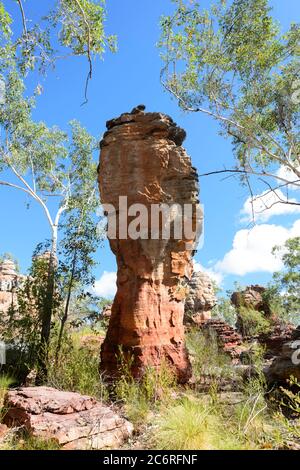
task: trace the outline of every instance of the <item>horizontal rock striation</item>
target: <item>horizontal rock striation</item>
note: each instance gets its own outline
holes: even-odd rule
[[[113,205],[117,215],[126,216],[126,230],[135,217],[123,213],[120,204],[119,196],[126,196],[128,207],[138,203],[147,208],[148,227],[137,240],[121,234],[121,224],[117,220],[116,237],[109,236],[110,246],[117,259],[118,270],[117,279],[117,292],[113,305],[107,336],[102,346],[101,357],[101,370],[109,377],[115,377],[119,371],[119,363],[120,347],[127,359],[131,358],[131,372],[136,377],[142,376],[146,366],[160,367],[163,362],[167,362],[175,372],[180,382],[186,382],[192,373],[184,341],[183,317],[184,313],[184,299],[186,294],[185,281],[192,276],[192,257],[197,237],[196,231],[198,199],[198,180],[196,170],[192,167],[191,160],[181,145],[185,137],[185,132],[177,126],[170,117],[160,113],[145,113],[137,108],[131,113],[127,113],[107,123],[107,130],[100,145],[101,151],[99,170],[99,183],[102,203]],[[171,226],[179,213],[178,207],[183,209],[185,204],[193,205],[192,225],[196,232],[191,236],[176,237],[171,233],[169,238],[163,239],[162,234],[163,224],[155,225],[150,215],[152,206],[162,204],[178,204],[170,214]],[[157,237],[150,236],[153,229]]]
[[[64,392],[48,387],[28,387],[9,391],[6,396],[4,406],[7,411],[4,417],[4,421],[9,427],[23,426],[32,436],[48,440],[52,440],[67,450],[79,450],[117,448],[133,433],[133,425],[119,416],[108,407],[90,397],[71,392]]]

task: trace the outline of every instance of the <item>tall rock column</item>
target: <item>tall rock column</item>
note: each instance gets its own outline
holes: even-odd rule
[[[132,373],[134,377],[140,377],[148,365],[159,369],[162,363],[167,363],[175,372],[179,381],[183,383],[190,378],[191,369],[184,341],[183,315],[186,292],[186,282],[192,275],[192,257],[199,229],[198,177],[189,157],[181,145],[185,137],[185,131],[176,126],[171,117],[158,113],[145,113],[137,107],[132,112],[123,114],[118,118],[107,122],[107,130],[100,145],[101,149],[99,171],[99,182],[101,198],[104,207],[114,207],[117,216],[116,229],[116,236],[109,233],[110,246],[116,257],[118,267],[117,280],[117,293],[114,300],[108,331],[101,350],[101,369],[108,377],[113,378],[118,374],[120,347],[125,355],[132,358]],[[170,220],[174,222],[178,216],[178,207],[184,209],[185,204],[193,208],[192,218],[194,233],[177,237],[171,227],[171,236],[166,239],[162,233],[163,223],[155,226],[152,214],[153,207],[162,207],[161,203],[170,206],[176,204],[176,208],[170,211]],[[147,211],[148,227],[141,229],[141,236],[137,238],[124,233],[124,219],[126,232],[128,228],[140,214],[134,204],[142,204]],[[108,218],[110,228],[115,213],[112,209]],[[123,209],[125,199],[129,211]]]

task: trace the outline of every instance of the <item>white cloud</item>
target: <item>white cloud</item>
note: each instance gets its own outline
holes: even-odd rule
[[[106,298],[110,298],[114,297],[115,294],[117,289],[116,285],[116,281],[117,277],[116,272],[110,272],[104,271],[102,275],[99,280],[96,281],[92,290],[94,294]]]
[[[198,262],[196,261],[194,261],[194,271],[199,272],[199,271],[204,272],[209,275],[209,276],[219,287],[222,283],[223,279],[223,275],[221,272],[217,272],[212,268],[206,268]]]
[[[276,176],[279,178],[281,178],[288,181],[295,182],[299,179],[296,174],[285,166],[280,166],[277,172],[276,171]],[[293,190],[300,190],[300,183],[298,180],[297,185],[293,184],[289,185],[289,188]],[[278,184],[280,184],[280,180],[277,180]],[[300,165],[297,169],[300,171]],[[283,182],[282,182],[283,184],[285,183]]]
[[[267,190],[259,195],[254,196],[253,202],[251,203],[252,197],[247,198],[241,211],[241,222],[251,222],[253,217],[252,210],[253,209],[255,216],[255,222],[266,222],[273,216],[277,215],[300,214],[300,201],[294,198],[288,198],[281,190],[271,191]],[[299,203],[299,205],[294,205],[285,203],[287,200],[291,203]]]
[[[281,260],[270,253],[275,245],[282,245],[288,238],[300,236],[300,219],[298,219],[290,229],[278,225],[268,224],[264,224],[258,225],[249,230],[244,229],[237,232],[234,238],[232,247],[230,251],[226,253],[223,259],[215,264],[213,270],[218,273],[225,274],[231,274],[243,276],[249,273],[258,272],[267,272],[272,273],[282,268]]]

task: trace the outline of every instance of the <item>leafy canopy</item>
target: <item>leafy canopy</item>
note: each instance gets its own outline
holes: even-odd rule
[[[300,105],[299,54],[300,24],[291,24],[289,30],[282,35],[278,24],[271,16],[268,0],[218,0],[206,10],[201,8],[197,1],[173,0],[175,10],[173,15],[163,17],[161,21],[162,33],[160,43],[164,65],[161,74],[163,84],[184,110],[204,113],[219,121],[221,133],[232,140],[237,163],[234,169],[244,177],[248,175],[270,176],[283,186],[288,185],[288,180],[277,175],[276,170],[281,166],[290,171],[295,185],[300,187],[300,170],[299,117]]]

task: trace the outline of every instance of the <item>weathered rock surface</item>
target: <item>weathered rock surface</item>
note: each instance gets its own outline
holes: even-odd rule
[[[116,414],[108,407],[87,396],[82,396],[78,393],[64,392],[48,387],[28,387],[9,391],[6,396],[5,405],[7,412],[3,421],[9,426],[24,426],[31,435],[45,439],[52,439],[65,449],[94,449],[117,448],[132,434],[133,428],[130,423]]]
[[[90,397],[71,392],[63,392],[50,387],[29,387],[25,388],[19,388],[8,393],[4,404],[15,409],[31,413],[36,415],[45,412],[60,414],[67,414],[87,410],[91,408],[96,404],[96,400]]]
[[[98,334],[90,334],[82,336],[81,336],[79,340],[80,347],[86,349],[90,350],[92,352],[100,352],[100,348],[104,340],[104,335]]]
[[[222,320],[218,319],[210,319],[212,320],[205,321],[199,324],[202,331],[214,334],[218,342],[219,346],[225,353],[229,354],[232,359],[237,359],[241,352],[239,347],[242,342],[242,338],[235,329],[228,324]]]
[[[110,246],[117,259],[118,268],[117,283],[117,292],[113,305],[107,336],[103,344],[101,354],[101,368],[109,378],[118,374],[118,356],[120,346],[125,355],[133,357],[132,372],[135,377],[141,376],[146,366],[160,367],[162,361],[170,363],[180,382],[186,382],[192,373],[184,341],[183,314],[186,291],[181,282],[192,277],[192,251],[195,243],[196,233],[189,240],[184,236],[176,240],[171,233],[170,239],[161,239],[161,226],[154,226],[150,215],[149,226],[144,239],[127,238],[122,235],[118,223],[116,240],[110,237]],[[102,203],[112,204],[118,215],[120,211],[119,196],[126,196],[128,206],[139,203],[146,207],[149,215],[153,204],[191,204],[198,207],[198,187],[196,170],[192,167],[190,158],[181,146],[186,133],[177,126],[170,117],[159,113],[145,113],[140,109],[133,114],[127,113],[106,123],[108,130],[105,134],[101,143],[101,156],[99,170],[99,183]],[[157,239],[150,239],[150,232],[153,228],[158,230]],[[125,216],[126,228],[133,219],[122,212],[121,216]],[[192,218],[194,228],[196,224],[196,210]],[[176,217],[171,213],[172,220]]]
[[[4,439],[4,438],[7,434],[9,429],[5,424],[0,424],[0,441]]]
[[[0,265],[0,314],[6,314],[10,307],[16,305],[17,301],[17,289],[20,283],[24,277],[18,274],[14,262],[6,258]]]
[[[295,327],[290,324],[276,323],[269,332],[263,333],[258,336],[257,340],[260,344],[264,346],[266,353],[266,358],[271,358],[280,355],[284,344],[292,340],[294,336],[295,332]]]
[[[271,313],[270,308],[268,304],[263,297],[263,295],[265,292],[265,287],[258,285],[250,285],[252,286],[247,286],[245,290],[240,292],[233,292],[231,297],[231,301],[237,309],[244,306],[262,312],[268,317]]]
[[[102,315],[104,319],[110,319],[112,310],[112,305],[109,305],[105,306],[102,312]]]
[[[269,367],[266,368],[264,372],[268,383],[271,385],[277,384],[281,385],[282,384],[286,385],[291,376],[295,377],[300,382],[300,327],[298,326],[293,332],[291,336],[291,341],[284,343],[281,350],[279,355],[275,357]]]
[[[217,303],[217,299],[215,294],[212,280],[205,272],[194,272],[191,279],[188,284],[189,291],[185,303],[185,321],[188,323],[192,322],[197,324],[200,322],[211,319],[211,312]]]

